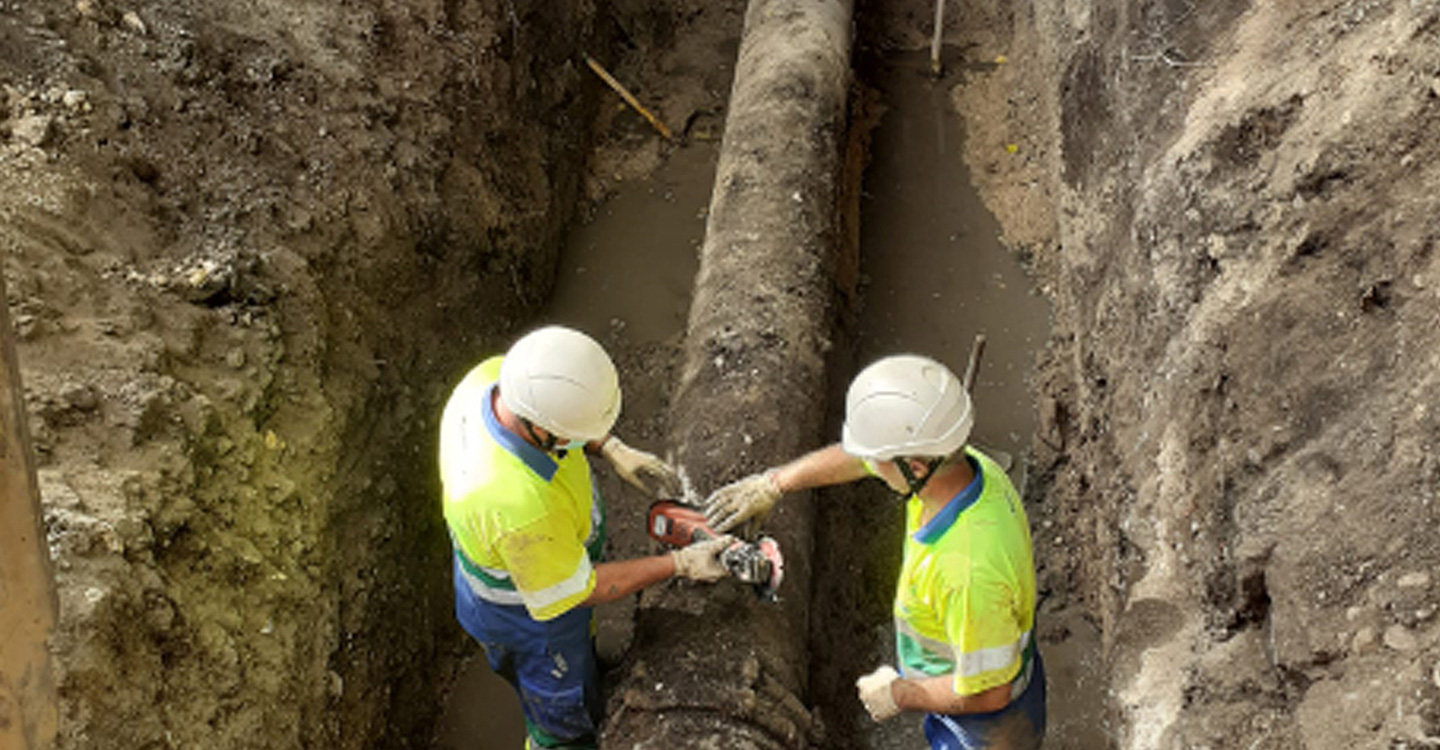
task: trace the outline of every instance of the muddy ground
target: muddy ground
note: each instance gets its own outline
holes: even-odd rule
[[[435,414],[451,382],[543,309],[567,224],[616,181],[646,175],[669,151],[587,73],[576,52],[596,54],[689,138],[719,137],[741,4],[347,2],[29,0],[0,4],[0,238],[61,595],[62,747],[408,747],[428,745],[449,659],[467,648],[449,619],[449,586],[431,462]],[[955,58],[946,79],[967,132],[963,157],[1011,248],[1030,265],[1053,308],[1054,333],[1040,356],[1029,493],[1044,590],[1042,640],[1057,647],[1096,633],[1090,686],[1106,705],[1101,731],[1052,734],[1054,747],[1432,747],[1440,736],[1436,434],[1440,364],[1437,172],[1440,124],[1440,2],[1364,0],[1277,3],[1092,0],[977,1],[952,6],[945,29]],[[860,3],[857,48],[924,48],[933,10],[921,2]],[[630,377],[653,372],[671,349],[650,343],[619,354]],[[843,675],[815,675],[813,700],[845,714]],[[855,609],[882,623],[884,602],[872,596]],[[667,432],[652,423],[626,426],[649,439]],[[827,747],[859,736],[830,731]]]

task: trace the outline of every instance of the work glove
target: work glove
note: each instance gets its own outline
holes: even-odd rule
[[[899,714],[900,710],[893,697],[892,684],[901,676],[891,667],[885,664],[874,671],[857,679],[856,684],[860,700],[874,721],[882,722]]]
[[[677,471],[663,460],[653,454],[630,447],[613,434],[601,444],[600,451],[619,476],[627,482],[653,497],[659,498],[674,499],[682,496],[682,483]]]
[[[722,536],[694,543],[671,553],[675,566],[675,576],[692,580],[706,582],[714,582],[726,576],[729,571],[720,559],[719,555],[736,541],[734,537],[729,535]]]
[[[715,491],[706,499],[704,510],[708,524],[717,531],[727,531],[743,521],[753,518],[761,523],[782,495],[772,471],[749,476],[726,485]]]

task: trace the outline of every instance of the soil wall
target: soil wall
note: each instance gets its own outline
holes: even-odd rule
[[[1440,474],[1434,451],[1437,429],[1440,204],[1435,193],[1440,105],[1440,6],[1433,2],[1204,3],[1088,1],[966,4],[951,32],[972,63],[953,92],[970,134],[966,156],[1009,241],[1031,257],[1054,308],[1055,331],[1036,388],[1041,420],[1031,498],[1049,610],[1079,605],[1100,628],[1111,699],[1110,741],[1122,748],[1428,747],[1440,733],[1440,626],[1436,619]]]
[[[402,747],[428,744],[440,659],[462,641],[451,617],[445,542],[433,475],[433,427],[444,393],[477,356],[493,351],[548,293],[559,239],[578,195],[597,89],[575,53],[607,46],[591,2],[172,2],[38,0],[0,6],[0,237],[61,598],[61,626],[55,642],[62,699],[61,747]]]
[[[58,707],[48,646],[58,613],[54,577],[43,530],[43,518],[19,370],[5,295],[4,277],[0,273],[0,499],[0,618],[0,632],[7,634],[0,648],[0,746],[22,750],[53,745],[57,729]]]

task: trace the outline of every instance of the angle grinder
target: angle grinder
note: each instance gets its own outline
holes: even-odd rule
[[[720,559],[732,576],[739,581],[751,585],[757,596],[766,601],[775,601],[777,589],[783,577],[783,558],[776,540],[767,535],[753,542],[737,541],[720,554]],[[671,500],[661,500],[650,505],[648,531],[651,538],[673,547],[684,547],[696,542],[721,536],[709,527],[703,514],[695,507]]]

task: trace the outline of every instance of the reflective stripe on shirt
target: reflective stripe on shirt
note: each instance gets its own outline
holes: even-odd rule
[[[898,637],[908,638],[925,651],[933,655],[938,659],[949,660],[947,656],[953,653],[953,649],[949,643],[924,636],[906,621],[899,617],[894,617],[894,623]]]
[[[585,590],[588,584],[593,568],[588,558],[582,557],[576,570],[569,578],[539,591],[522,593],[516,590],[507,572],[477,565],[465,558],[462,552],[455,550],[455,554],[460,562],[460,571],[470,589],[478,598],[492,603],[506,605],[524,605],[533,610],[541,610]]]
[[[508,588],[502,588],[491,585],[474,572],[473,568],[479,567],[464,558],[460,551],[456,549],[455,554],[461,563],[459,569],[470,589],[478,598],[495,604],[508,605],[520,605],[524,603],[520,593],[513,588],[513,584]]]
[[[520,593],[530,611],[541,611],[578,594],[585,592],[588,587],[593,568],[588,557],[582,556],[574,573],[568,578],[560,582],[540,590]]]
[[[962,676],[970,677],[987,672],[1004,668],[1013,664],[1030,641],[1032,631],[1026,631],[1021,636],[1020,640],[1014,643],[968,652],[954,651],[957,669]]]

